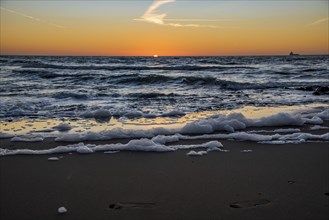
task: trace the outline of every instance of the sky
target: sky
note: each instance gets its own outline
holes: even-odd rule
[[[63,0],[52,1],[44,0],[1,0],[1,26],[0,45],[1,55],[68,55],[91,56],[151,56],[155,54],[162,56],[220,56],[243,55],[286,55],[291,51],[301,54],[329,54],[328,22],[329,12],[328,0],[268,0],[264,1],[234,0],[191,1],[187,0],[128,0],[115,1],[111,0],[95,1]]]

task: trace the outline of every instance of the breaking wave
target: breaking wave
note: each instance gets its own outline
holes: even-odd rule
[[[270,106],[317,103],[328,103],[329,72],[328,61],[328,56],[274,57],[162,57],[157,59],[145,57],[65,57],[1,56],[0,105],[0,117],[17,117],[35,115],[51,115],[56,116],[65,115],[66,106],[75,105],[77,109],[76,115],[82,114],[78,109],[93,109],[97,108],[114,109],[123,109],[127,111],[134,111],[151,112],[157,114],[175,109],[187,112],[237,108],[245,105]],[[33,111],[29,109],[33,106]]]

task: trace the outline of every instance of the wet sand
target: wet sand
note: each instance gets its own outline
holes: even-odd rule
[[[329,166],[329,147],[327,143],[311,143],[276,145],[259,144],[252,142],[244,142],[220,140],[228,152],[212,152],[200,157],[185,156],[188,151],[183,150],[167,153],[123,152],[112,154],[97,153],[85,155],[77,154],[6,156],[0,158],[0,219],[192,219],[327,219],[329,215]],[[39,148],[48,148],[52,145],[61,145],[50,141],[27,144]],[[208,140],[179,141],[182,144],[204,143]],[[58,215],[57,209],[63,205],[69,212]],[[48,157],[64,156],[57,161],[49,161]],[[253,151],[246,153],[240,152],[247,149]],[[18,143],[12,143],[14,149]]]

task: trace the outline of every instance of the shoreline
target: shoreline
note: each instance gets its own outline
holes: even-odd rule
[[[71,219],[328,219],[328,194],[329,177],[328,158],[329,148],[326,143],[310,143],[275,145],[259,144],[254,142],[221,140],[224,146],[229,152],[211,152],[204,156],[186,156],[187,150],[181,150],[169,153],[139,152],[131,152],[127,151],[114,154],[95,153],[86,155],[72,154],[55,154],[51,156],[64,156],[57,161],[48,161],[49,155],[20,155],[0,157],[1,192],[0,215],[3,219],[56,219],[60,218]],[[63,205],[69,212],[58,215],[57,209]],[[205,140],[188,140],[183,144],[195,144]],[[241,152],[247,149],[252,152]]]
[[[11,121],[0,121],[0,140],[13,137],[27,137],[27,139],[35,137],[45,138],[50,137],[58,137],[83,134],[90,132],[98,133],[114,131],[115,134],[118,129],[125,133],[153,132],[157,129],[161,129],[166,130],[166,133],[180,133],[182,129],[187,125],[199,121],[206,120],[220,116],[224,116],[223,120],[237,120],[246,123],[245,121],[241,120],[241,116],[248,120],[255,120],[277,116],[281,113],[289,114],[292,118],[302,113],[307,115],[312,114],[315,116],[322,111],[323,117],[327,120],[329,119],[328,112],[329,104],[317,104],[270,107],[263,107],[245,106],[241,108],[230,110],[210,111],[190,113],[185,113],[178,111],[172,111],[162,115],[146,114],[139,112],[129,112],[117,117],[109,111],[105,109],[100,109],[93,112],[84,113],[89,116],[86,118],[81,117],[65,118],[37,118],[23,119]],[[262,126],[263,128],[277,126],[269,124]],[[241,130],[247,130],[253,125],[248,125]],[[290,125],[289,123],[285,124],[281,125],[286,127]],[[282,120],[280,117],[276,120]],[[225,130],[231,132],[233,130]],[[201,129],[200,134],[203,134]],[[125,137],[128,138],[135,138],[133,137]],[[131,118],[127,117],[129,114]],[[304,117],[302,114],[300,117]],[[307,123],[312,124],[313,122]]]
[[[161,219],[327,219],[329,211],[329,152],[328,139],[329,121],[325,112],[311,114],[306,113],[305,118],[290,115],[269,117],[260,121],[255,120],[239,119],[246,124],[266,123],[264,126],[248,126],[244,129],[233,132],[219,130],[206,136],[195,134],[183,135],[179,134],[159,135],[144,140],[140,137],[116,138],[105,140],[59,141],[49,137],[37,142],[27,141],[13,141],[9,138],[1,139],[0,174],[0,219],[73,219]],[[17,149],[28,149],[33,154],[25,155],[15,154]],[[219,125],[225,121],[234,128],[236,124],[229,117],[218,121]],[[284,140],[282,144],[262,142],[265,137],[270,137],[275,141]],[[55,151],[41,151],[54,149],[59,146],[70,150],[59,153]],[[136,141],[137,148],[124,148],[132,141]],[[211,140],[219,148],[213,151],[213,147],[207,145]],[[285,122],[276,126],[265,126],[278,121]],[[326,128],[311,130],[315,125],[320,125]],[[163,153],[157,152],[156,146],[165,149]],[[60,208],[68,211],[63,213],[57,213]],[[195,156],[189,156],[192,151],[197,151]],[[151,147],[151,152],[147,152],[147,147]],[[152,138],[158,138],[158,143]],[[156,145],[146,145],[151,142]],[[78,150],[82,145],[83,151]]]

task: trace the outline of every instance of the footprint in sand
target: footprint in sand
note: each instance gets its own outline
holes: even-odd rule
[[[252,200],[244,201],[235,202],[231,204],[230,203],[230,207],[235,208],[249,208],[258,206],[265,205],[270,203],[270,201],[266,199],[260,199],[256,200]]]
[[[114,203],[109,205],[109,208],[112,209],[127,209],[125,208],[132,209],[149,209],[154,208],[155,204],[156,203],[151,203],[135,202],[128,202],[126,203],[121,202],[117,203]]]

